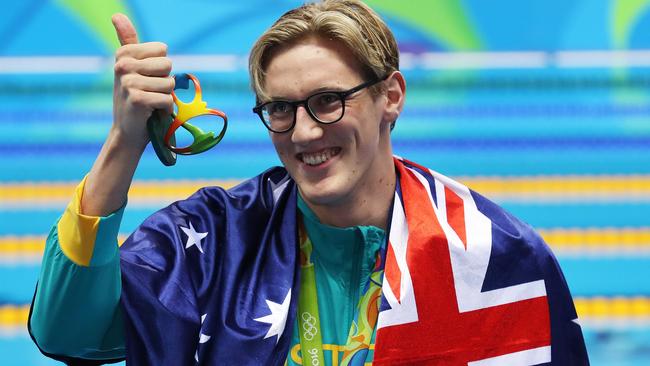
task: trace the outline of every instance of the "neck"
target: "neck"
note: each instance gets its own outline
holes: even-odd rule
[[[360,225],[367,226],[374,226],[386,230],[390,207],[394,198],[396,179],[396,174],[391,155],[390,163],[383,168],[374,171],[373,179],[368,180],[354,191],[344,200],[335,205],[316,205],[303,198],[305,202],[318,218],[321,223],[332,226],[339,227],[348,227]]]

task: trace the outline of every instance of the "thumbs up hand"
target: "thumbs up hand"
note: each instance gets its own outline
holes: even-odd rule
[[[126,148],[138,148],[143,150],[148,142],[146,122],[149,117],[156,109],[171,114],[173,110],[173,99],[171,95],[174,88],[174,79],[169,76],[172,66],[172,62],[167,56],[167,45],[159,42],[139,43],[137,33],[129,18],[122,14],[115,14],[111,19],[121,46],[116,52],[114,70],[113,117],[113,124],[109,137],[112,141]]]
[[[111,18],[121,45],[116,52],[114,70],[113,114],[113,123],[105,142],[86,180],[82,197],[80,210],[83,214],[93,216],[105,216],[115,211],[126,202],[128,191],[140,159],[149,140],[146,121],[153,112],[169,113],[173,112],[173,99],[171,95],[174,87],[174,79],[169,76],[173,64],[167,56],[167,45],[157,42],[139,43],[137,33],[132,23],[125,15],[117,14]]]

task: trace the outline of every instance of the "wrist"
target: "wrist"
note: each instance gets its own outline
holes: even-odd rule
[[[146,131],[143,135],[126,131],[114,125],[109,132],[105,148],[112,150],[121,151],[126,153],[130,156],[134,156],[133,153],[140,157],[149,141]]]

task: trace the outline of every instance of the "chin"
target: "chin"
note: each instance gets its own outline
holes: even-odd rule
[[[346,191],[333,184],[322,184],[327,182],[320,181],[316,184],[304,183],[298,185],[302,196],[304,200],[313,205],[324,206],[335,206],[344,200],[348,195]]]

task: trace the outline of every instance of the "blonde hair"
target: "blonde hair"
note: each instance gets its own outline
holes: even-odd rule
[[[362,2],[357,0],[327,0],[317,3],[308,3],[289,11],[283,15],[257,40],[252,49],[249,58],[249,71],[252,89],[256,93],[258,101],[267,99],[264,90],[265,76],[272,50],[309,36],[318,36],[341,42],[353,53],[359,62],[367,78],[381,78],[399,69],[399,55],[396,41],[391,31],[380,17],[370,8]]]

